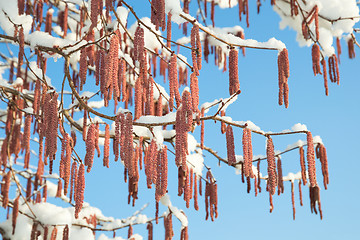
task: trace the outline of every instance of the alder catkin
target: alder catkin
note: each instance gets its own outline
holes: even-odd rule
[[[334,54],[328,58],[329,72],[330,80],[335,83],[336,82],[339,86],[340,82],[339,74],[338,63],[337,58],[335,54]]]
[[[308,170],[310,185],[311,187],[315,187],[317,185],[316,176],[315,157],[313,139],[312,135],[310,131],[307,132],[307,133],[307,158]]]
[[[153,224],[150,222],[149,221],[147,225],[148,235],[148,240],[153,240]]]
[[[296,214],[295,205],[294,188],[294,183],[295,182],[291,181],[291,198],[292,204],[293,216],[293,220],[295,220],[295,212]]]
[[[312,62],[313,72],[315,76],[318,74],[323,74],[321,73],[320,64],[320,48],[318,44],[313,44],[312,49]]]
[[[274,147],[272,139],[270,136],[268,136],[267,141],[267,146],[266,150],[268,166],[268,177],[269,191],[270,195],[274,195],[276,186],[277,186],[277,176],[276,169],[275,158]]]
[[[227,157],[228,165],[231,166],[235,164],[236,162],[235,149],[234,140],[233,131],[231,125],[228,125],[227,127],[226,134],[227,152]]]
[[[355,57],[354,42],[353,38],[349,38],[347,42],[348,44],[348,54],[350,59],[356,58]]]
[[[282,169],[282,165],[280,156],[279,154],[277,161],[278,178],[278,185],[277,183],[278,189],[278,195],[279,195],[284,192],[283,178]]]
[[[81,164],[78,171],[77,179],[75,189],[75,218],[77,219],[82,207],[84,198],[85,180],[85,175],[84,177],[85,169],[84,164]]]
[[[109,161],[110,145],[110,131],[109,126],[107,123],[105,126],[105,134],[104,147],[104,151],[103,166],[109,168]]]
[[[304,150],[302,146],[299,149],[300,161],[301,171],[302,181],[305,186],[307,182],[306,172],[305,159],[304,154]]]
[[[15,199],[13,204],[12,219],[12,235],[14,235],[16,226],[16,223],[19,211],[19,199],[20,195],[18,195]]]
[[[244,128],[243,131],[242,141],[243,149],[243,154],[244,164],[243,162],[244,168],[244,176],[253,178],[252,163],[253,154],[252,153],[252,147],[251,134],[251,130],[248,128]]]
[[[71,169],[70,186],[70,194],[69,199],[70,197],[70,202],[71,202],[73,198],[74,192],[76,192],[76,191],[75,187],[76,189],[77,175],[77,163],[74,161],[72,164]],[[75,196],[74,199],[76,198]]]
[[[340,64],[340,56],[342,52],[341,50],[341,46],[340,39],[338,38],[336,38],[337,53],[337,57],[339,61]]]
[[[240,90],[240,85],[238,75],[238,52],[236,49],[232,48],[230,51],[229,56],[229,94],[232,95]]]
[[[327,97],[329,93],[328,87],[328,83],[327,74],[326,63],[325,59],[322,59],[321,62],[321,64],[323,68],[323,75],[324,83],[325,93]]]
[[[96,126],[95,124],[91,124],[89,127],[87,134],[86,143],[86,154],[84,159],[85,165],[86,167],[87,165],[87,172],[90,172],[93,164],[93,162],[95,151],[95,144],[96,130]]]

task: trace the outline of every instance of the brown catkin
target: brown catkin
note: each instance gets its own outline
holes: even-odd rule
[[[47,12],[46,16],[45,31],[46,32],[50,34],[51,36],[52,28],[52,24],[53,10],[51,9],[50,8]]]
[[[229,56],[229,94],[231,95],[239,91],[240,89],[240,85],[238,75],[238,52],[236,49],[232,48],[230,51]]]
[[[100,12],[99,9],[100,11],[99,7],[100,1],[96,0],[92,0],[91,3],[91,11],[90,18],[92,27],[96,26],[97,23],[97,19]],[[101,10],[102,12],[102,9]]]
[[[79,168],[78,173],[75,190],[75,218],[77,219],[82,207],[84,198],[85,181],[84,172],[85,174],[85,169],[84,164],[81,164]]]
[[[258,161],[257,164],[257,188],[259,191],[260,194],[261,192],[261,187],[260,185],[261,181],[260,174],[260,162],[262,161]]]
[[[64,194],[67,195],[70,178],[71,172],[71,162],[72,148],[73,142],[71,137],[66,134],[68,137],[68,139],[66,147],[66,155],[64,163],[63,175],[64,183]]]
[[[312,62],[313,72],[316,77],[317,74],[321,74],[320,61],[320,48],[318,44],[313,44],[312,49]]]
[[[296,212],[295,207],[295,203],[294,188],[294,183],[295,182],[291,181],[291,198],[292,204],[293,216],[293,220],[295,220],[295,214]]]
[[[86,167],[87,165],[87,172],[90,172],[93,164],[94,155],[95,151],[95,144],[96,130],[96,126],[95,124],[91,124],[89,127],[87,134],[86,143],[86,154],[84,159],[85,165]]]
[[[68,4],[66,3],[64,12],[63,13],[63,37],[64,39],[67,35],[68,23],[67,24],[68,20]]]
[[[235,150],[234,139],[233,131],[231,125],[228,125],[227,127],[226,134],[227,152],[227,157],[228,165],[231,166],[235,164],[236,162]]]
[[[18,195],[15,199],[13,204],[12,219],[12,233],[14,236],[16,226],[16,222],[19,210],[19,199],[20,195]]]
[[[56,196],[56,197],[60,198],[62,195],[62,191],[63,187],[62,186],[62,182],[60,178],[58,181],[57,189]]]
[[[24,35],[24,31],[23,27],[20,27],[19,36],[19,45],[18,60],[17,73],[17,77],[22,77],[21,74],[21,68],[23,63],[24,49],[25,44]]]
[[[150,222],[149,221],[147,225],[148,235],[148,240],[153,240],[153,224]]]
[[[70,197],[70,202],[72,201],[76,186],[77,178],[77,163],[74,161],[72,164],[71,168],[70,185],[70,194],[69,199]]]
[[[347,42],[348,44],[348,54],[350,59],[356,58],[355,57],[354,42],[353,38],[349,38]]]
[[[243,149],[244,167],[244,173],[245,177],[253,177],[252,164],[252,160],[253,156],[252,151],[251,132],[252,131],[248,128],[244,128],[243,131],[242,141]]]
[[[24,14],[25,4],[25,0],[19,0],[17,1],[18,3],[18,14],[20,15]]]
[[[272,139],[270,136],[267,139],[267,146],[266,150],[268,166],[268,177],[269,191],[270,195],[273,195],[275,193],[275,189],[277,185],[277,177],[275,159],[274,147]]]
[[[109,168],[109,161],[110,145],[110,131],[109,126],[107,123],[105,126],[105,134],[104,147],[104,151],[103,166]]]
[[[172,15],[171,10],[168,14],[167,23],[167,46],[170,50],[171,46],[171,36],[172,38],[171,34],[172,32],[171,25],[171,21]]]
[[[194,111],[198,111],[199,99],[199,94],[198,79],[195,73],[192,73],[190,77],[190,86],[192,102],[192,106]]]
[[[7,174],[3,175],[3,177],[1,187],[1,194],[3,198],[2,201],[2,205],[4,209],[6,209],[8,205],[9,201],[9,192],[11,181],[11,171],[9,170]]]
[[[205,121],[203,120],[201,120],[201,125],[200,140],[201,138],[200,142],[201,142],[200,144],[202,150],[204,148],[205,132]],[[204,115],[205,109],[203,108],[201,109],[201,113],[200,117],[204,117]]]
[[[99,130],[100,132],[99,127],[99,122],[96,122],[95,129],[95,147],[97,151],[98,155],[99,158],[101,153],[100,151],[99,144],[99,134],[100,134]]]
[[[316,175],[315,158],[314,147],[312,134],[311,133],[309,130],[307,133],[307,158],[308,170],[310,185],[311,187],[315,187],[317,184],[316,179]]]
[[[340,56],[342,52],[341,50],[341,46],[340,39],[338,38],[336,38],[337,53],[337,57],[340,64]]]
[[[336,82],[339,86],[340,82],[339,74],[338,63],[337,58],[335,54],[334,54],[328,58],[329,72],[329,74],[331,82]]]
[[[279,105],[282,105],[284,101],[285,102],[285,106],[287,109],[288,105],[288,85],[289,69],[288,50],[285,48],[279,53],[278,58],[278,74],[279,94]]]
[[[299,189],[299,194],[300,206],[303,206],[302,197],[302,193],[301,180],[299,180],[299,185],[298,183]]]
[[[279,195],[284,192],[283,178],[282,169],[282,165],[280,156],[278,156],[277,162],[278,178],[278,195]]]
[[[54,226],[52,231],[51,234],[50,240],[56,240],[57,236],[57,228],[58,227]]]
[[[322,220],[322,212],[320,198],[320,189],[317,185],[313,187],[310,186],[309,189],[311,212],[313,212],[314,211],[317,215],[316,203],[318,203],[318,209],[320,213],[320,217]]]
[[[302,146],[300,147],[299,148],[300,161],[301,171],[302,181],[305,186],[307,182],[306,171],[306,167],[305,163],[304,150]]]
[[[316,152],[317,153],[316,155],[318,159],[320,159],[321,166],[323,178],[323,182],[325,190],[327,189],[327,184],[329,184],[328,167],[327,157],[326,150],[325,146],[323,144],[319,143],[318,145],[317,143]]]
[[[68,224],[64,227],[63,234],[63,239],[61,240],[69,240],[69,229]]]
[[[327,97],[329,93],[328,87],[328,83],[327,74],[326,63],[325,59],[322,59],[321,62],[321,64],[323,68],[323,75],[324,83],[325,93]]]

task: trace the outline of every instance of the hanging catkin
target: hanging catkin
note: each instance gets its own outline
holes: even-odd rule
[[[321,73],[320,62],[320,48],[318,44],[313,44],[312,49],[312,64],[313,70],[315,77],[318,74],[323,74]]]
[[[85,175],[85,169],[84,164],[81,164],[78,171],[77,179],[75,189],[75,218],[77,219],[81,210],[83,203],[84,198],[85,180],[84,173]]]
[[[315,187],[317,185],[316,176],[315,157],[314,149],[313,138],[311,132],[308,131],[307,134],[307,158],[308,170],[310,185],[311,187]]]
[[[325,93],[327,97],[329,93],[327,92],[329,91],[328,88],[328,83],[327,74],[326,63],[325,59],[322,59],[321,62],[321,64],[323,68],[323,75],[324,83]]]
[[[266,150],[268,166],[268,184],[269,188],[268,190],[270,194],[270,195],[274,195],[276,186],[277,186],[277,176],[275,158],[274,147],[272,139],[270,136],[268,136],[267,141],[267,146]]]
[[[289,69],[288,50],[285,48],[279,53],[278,58],[278,74],[279,94],[279,105],[282,105],[285,101],[285,106],[287,109],[288,105],[288,87]]]
[[[245,177],[249,177],[253,178],[252,163],[253,154],[252,153],[252,147],[251,134],[251,130],[248,128],[244,128],[243,131],[242,143],[243,145],[243,152],[244,164],[243,162],[244,168],[244,173]]]
[[[110,131],[109,126],[107,123],[105,126],[105,134],[104,147],[104,151],[103,166],[109,168],[109,161],[110,145]]]
[[[95,151],[95,142],[96,132],[96,128],[95,124],[91,124],[89,127],[87,134],[86,143],[86,153],[84,163],[85,161],[85,166],[87,166],[87,172],[90,172],[93,164],[93,162]]]
[[[227,153],[227,158],[228,164],[229,166],[233,166],[236,162],[235,150],[234,139],[233,131],[231,125],[229,125],[227,126],[226,135]]]
[[[240,85],[238,75],[238,52],[236,49],[232,48],[230,51],[229,56],[229,94],[231,95],[239,91],[240,89]]]

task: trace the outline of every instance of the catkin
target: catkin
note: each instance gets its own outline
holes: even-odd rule
[[[312,64],[313,70],[315,77],[318,74],[323,74],[321,73],[320,64],[320,48],[318,44],[313,44],[312,49]]]
[[[315,157],[313,140],[311,132],[308,131],[307,134],[307,160],[309,177],[310,185],[311,187],[315,187],[317,184],[316,180],[316,176]]]
[[[192,102],[192,107],[194,111],[198,111],[199,99],[199,94],[198,79],[195,73],[192,73],[190,77],[190,86]]]
[[[231,95],[239,91],[240,89],[240,85],[238,75],[238,51],[233,48],[230,50],[229,57],[229,94]]]
[[[304,185],[307,183],[306,170],[305,162],[304,151],[303,147],[301,146],[299,149],[300,161],[301,171],[302,181]]]
[[[245,177],[249,177],[253,178],[252,163],[253,154],[252,153],[252,147],[251,134],[251,130],[248,128],[244,128],[243,130],[242,143],[243,147],[244,169],[244,173]]]
[[[354,42],[353,38],[349,38],[347,42],[348,44],[348,54],[350,59],[356,58],[355,57]]]
[[[227,126],[226,135],[227,151],[227,155],[228,165],[231,166],[235,164],[236,162],[235,149],[234,140],[233,131],[231,125],[229,125]]]
[[[12,235],[14,235],[16,227],[16,221],[18,216],[19,210],[19,199],[20,195],[18,195],[15,199],[13,204],[12,219]]]
[[[321,64],[323,68],[323,75],[324,83],[325,93],[327,97],[329,93],[328,87],[328,83],[327,74],[326,63],[325,59],[322,59],[321,62]]]
[[[110,131],[109,126],[107,123],[105,126],[105,134],[104,147],[104,151],[103,166],[109,168],[109,160],[110,144]]]
[[[339,74],[338,63],[337,58],[335,54],[334,54],[328,58],[329,72],[329,74],[331,82],[336,82],[339,86],[340,82]]]
[[[339,61],[340,64],[340,56],[342,52],[341,47],[340,39],[338,38],[336,38],[337,53],[337,57]]]
[[[51,36],[52,26],[52,18],[53,14],[52,16],[53,11],[49,9],[47,12],[46,16],[45,31],[46,32],[48,32]]]
[[[268,167],[268,177],[269,191],[270,195],[274,195],[276,186],[277,186],[277,177],[275,159],[274,147],[272,139],[270,136],[267,139],[267,148],[266,148]]]
[[[84,198],[85,181],[84,172],[85,174],[85,169],[84,164],[81,164],[78,170],[78,172],[75,190],[75,218],[77,219],[82,207]]]
[[[24,14],[25,4],[25,0],[19,0],[17,1],[18,5],[18,14],[20,15]]]
[[[283,178],[282,169],[282,165],[281,160],[279,155],[277,161],[278,178],[278,195],[279,195],[284,192]]]
[[[87,134],[86,143],[86,153],[84,163],[85,161],[85,166],[87,166],[87,172],[90,172],[93,164],[94,155],[95,151],[95,142],[96,132],[96,128],[95,124],[91,124],[89,127]]]
[[[293,216],[293,220],[295,220],[295,214],[296,212],[295,207],[295,203],[294,188],[294,183],[295,182],[291,181],[291,198],[292,204]]]

